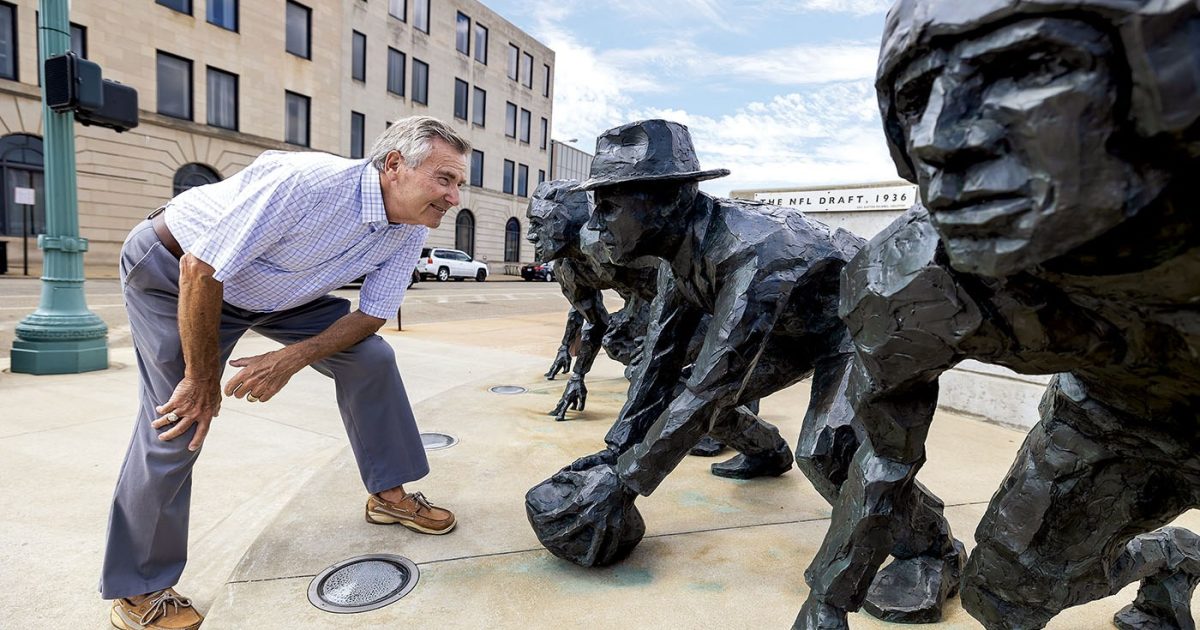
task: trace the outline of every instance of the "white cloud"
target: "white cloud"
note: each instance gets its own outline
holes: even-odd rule
[[[892,0],[802,0],[798,2],[794,0],[772,0],[765,3],[763,8],[773,11],[800,12],[819,12],[848,13],[860,16],[886,12],[892,4]]]

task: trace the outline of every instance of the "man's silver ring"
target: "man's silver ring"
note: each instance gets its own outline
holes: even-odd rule
[[[177,422],[181,418],[174,412],[170,412],[165,415],[165,418],[168,422],[173,423]]]
[[[246,398],[247,402],[258,402],[261,400],[252,393],[247,393]]]

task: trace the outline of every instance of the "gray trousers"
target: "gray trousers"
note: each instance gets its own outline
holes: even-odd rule
[[[121,468],[112,503],[99,592],[107,600],[153,592],[177,584],[186,562],[192,465],[200,453],[187,450],[195,428],[171,441],[163,441],[151,424],[158,416],[154,408],[168,400],[183,376],[184,366],[177,321],[179,263],[157,239],[148,220],[133,229],[121,250],[120,273],[139,371],[139,410],[129,448]],[[430,469],[391,347],[381,337],[375,335],[312,366],[334,380],[340,412],[367,492],[375,493],[424,477]],[[315,336],[349,311],[348,300],[326,296],[299,307],[275,313],[250,312],[224,303],[220,327],[221,365],[226,364],[238,339],[249,329],[286,345]],[[237,430],[217,425],[214,430]]]

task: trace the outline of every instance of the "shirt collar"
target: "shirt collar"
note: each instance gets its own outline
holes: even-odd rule
[[[366,161],[362,169],[362,174],[360,178],[360,189],[362,212],[362,223],[371,224],[379,223],[388,224],[380,182],[380,174],[369,161]]]

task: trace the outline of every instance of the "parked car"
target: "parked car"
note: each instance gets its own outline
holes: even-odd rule
[[[440,248],[424,248],[416,269],[422,279],[433,277],[440,281],[445,281],[453,278],[460,281],[466,278],[473,278],[477,281],[481,282],[486,280],[488,273],[488,267],[486,263],[475,261],[471,256],[459,250]]]
[[[554,277],[553,271],[554,267],[554,260],[547,263],[536,263],[525,265],[521,268],[521,276],[526,281],[538,280],[547,281],[553,281]]]

